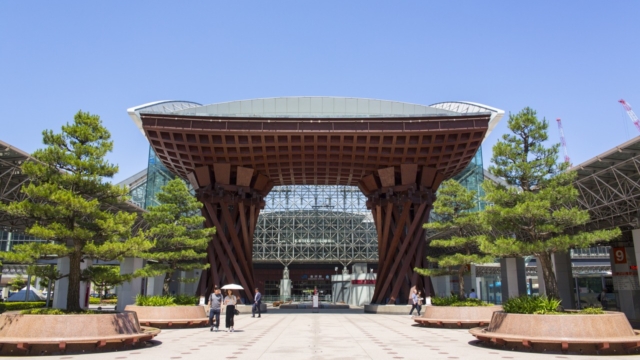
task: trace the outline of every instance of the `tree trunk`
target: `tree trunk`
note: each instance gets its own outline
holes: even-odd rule
[[[165,277],[163,283],[163,295],[169,295],[169,288],[172,275],[172,273],[169,273],[169,272],[165,274]]]
[[[540,261],[543,274],[543,279],[545,287],[546,292],[546,296],[550,298],[560,299],[557,281],[553,267],[551,253],[547,252],[544,252],[540,254],[536,254],[537,260]]]
[[[464,274],[466,269],[466,265],[460,265],[458,270],[459,286],[459,298],[463,300],[466,296],[466,294],[464,288]]]
[[[68,281],[67,304],[67,311],[82,311],[80,304],[80,299],[81,261],[81,254],[78,252],[74,252],[69,255],[70,263]]]

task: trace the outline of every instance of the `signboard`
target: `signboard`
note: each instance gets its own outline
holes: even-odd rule
[[[634,253],[633,252],[633,248],[617,247],[613,247],[612,252],[613,261],[612,268],[612,278],[615,291],[635,291],[640,290],[640,281],[638,275],[638,270]]]
[[[376,284],[376,280],[374,279],[369,279],[365,280],[351,280],[351,284],[354,285],[374,285]]]
[[[627,263],[627,259],[626,250],[624,247],[613,247],[612,250],[614,261],[615,264],[625,264]]]
[[[614,272],[612,275],[614,289],[619,291],[622,290],[640,290],[640,281],[638,277],[638,271],[630,271],[628,272]]]

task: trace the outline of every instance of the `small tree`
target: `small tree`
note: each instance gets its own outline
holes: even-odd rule
[[[465,298],[464,283],[464,276],[470,264],[476,264],[490,262],[493,258],[479,252],[479,244],[486,227],[482,222],[479,215],[471,210],[475,208],[475,192],[467,189],[455,180],[447,180],[442,184],[437,193],[437,199],[434,203],[433,215],[438,221],[424,224],[423,228],[437,232],[439,238],[430,241],[430,247],[452,249],[453,252],[434,257],[428,256],[429,261],[438,265],[438,269],[425,269],[415,268],[415,272],[425,276],[457,275],[459,280],[459,298]]]
[[[183,181],[179,179],[174,179],[165,185],[157,196],[161,205],[150,207],[144,216],[150,227],[146,234],[155,242],[154,247],[141,256],[151,261],[145,267],[144,272],[146,276],[156,276],[164,274],[163,292],[168,295],[170,281],[175,271],[188,271],[198,269],[204,269],[209,266],[202,261],[206,258],[206,250],[211,237],[215,232],[215,228],[203,228],[204,217],[199,214],[203,205],[191,194]],[[189,281],[183,278],[182,281]]]
[[[32,265],[28,267],[28,273],[35,278],[36,277],[40,279],[39,284],[42,288],[47,288],[47,299],[48,301],[51,297],[51,294],[54,290],[56,281],[63,278],[69,276],[61,274],[57,269],[57,266],[53,265],[40,266]],[[49,306],[49,302],[47,301],[47,308]]]
[[[120,274],[120,266],[90,266],[83,273],[84,277],[93,283],[101,301],[105,294],[110,290],[126,281],[130,281],[134,276],[131,274]]]
[[[21,275],[17,275],[12,281],[8,283],[9,286],[12,291],[19,291],[24,288],[27,284],[27,282]]]
[[[527,107],[517,114],[509,116],[508,127],[512,133],[503,135],[493,148],[492,166],[488,169],[492,174],[504,179],[509,186],[486,181],[482,184],[486,193],[486,200],[494,204],[483,212],[486,223],[491,226],[493,236],[486,237],[481,246],[482,251],[498,256],[517,256],[534,255],[541,264],[547,296],[559,299],[557,280],[553,269],[552,256],[555,252],[564,252],[574,247],[583,248],[618,237],[621,233],[619,229],[588,232],[574,230],[589,220],[588,211],[580,209],[577,205],[578,192],[572,184],[576,176],[575,172],[567,171],[568,163],[557,164],[559,144],[547,147],[543,144],[548,140],[548,122],[537,118],[535,111]],[[567,233],[567,229],[574,229],[572,233]]]
[[[58,258],[69,257],[70,267],[68,276],[67,311],[80,311],[80,283],[82,279],[81,264],[84,257],[108,261],[118,258],[134,256],[141,251],[147,250],[152,244],[141,236],[132,236],[132,227],[136,219],[137,214],[114,210],[113,206],[126,201],[127,188],[103,182],[103,178],[111,178],[117,171],[118,167],[107,162],[104,156],[114,148],[108,130],[103,127],[99,117],[80,111],[75,115],[73,123],[62,126],[62,133],[56,134],[49,130],[43,131],[43,141],[46,147],[33,153],[34,161],[27,161],[22,166],[22,170],[33,181],[20,190],[27,196],[25,200],[0,207],[12,215],[29,218],[35,222],[26,232],[30,235],[50,241],[46,243],[36,242],[14,246],[14,251],[0,254],[4,259],[14,262],[33,264],[40,257]]]

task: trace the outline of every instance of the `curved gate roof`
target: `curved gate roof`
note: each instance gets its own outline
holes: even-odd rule
[[[328,97],[287,97],[279,98],[246,100],[206,105],[183,101],[163,101],[130,108],[128,112],[136,124],[145,134],[158,156],[170,170],[183,178],[199,166],[218,164],[231,164],[232,172],[236,166],[250,168],[270,178],[274,185],[302,184],[327,185],[333,184],[354,185],[364,176],[379,169],[404,164],[413,164],[435,168],[448,178],[464,169],[478,149],[492,121],[498,121],[504,112],[493,108],[479,106],[471,111],[459,112],[437,106],[429,106],[382,100]]]

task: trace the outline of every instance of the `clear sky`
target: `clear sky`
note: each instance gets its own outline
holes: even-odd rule
[[[115,149],[109,158],[121,167],[116,182],[146,168],[148,144],[126,113],[128,107],[159,100],[189,100],[204,104],[262,97],[293,96],[341,96],[375,98],[425,104],[458,99],[479,102],[515,113],[529,105],[550,121],[550,141],[559,142],[555,118],[562,117],[572,163],[578,164],[639,134],[616,101],[623,97],[640,112],[640,1],[384,1],[218,1],[0,1],[0,139],[29,152],[41,147],[41,131],[46,128],[58,130],[80,109],[100,115],[115,139]],[[484,144],[485,168],[489,162],[492,144],[506,131],[506,117]]]

